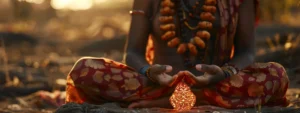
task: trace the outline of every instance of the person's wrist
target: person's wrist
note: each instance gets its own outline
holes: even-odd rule
[[[223,70],[223,75],[224,73],[225,78],[228,78],[232,76],[237,74],[238,73],[238,69],[232,66],[226,65],[225,65],[220,68]]]
[[[236,65],[229,63],[227,63],[223,66],[226,66],[230,68],[230,70],[233,70],[234,74],[236,74],[241,70],[235,66]]]
[[[150,81],[155,82],[156,82],[154,78],[152,77],[150,71],[151,73],[150,69],[151,71],[151,67],[152,66],[148,65],[143,67],[139,70],[139,73],[147,77]]]
[[[232,75],[231,71],[227,70],[229,69],[222,68],[223,76],[226,78],[228,78],[232,76],[233,74]]]
[[[142,75],[146,75],[146,71],[150,68],[150,65],[147,65],[145,66],[141,68],[140,68],[138,72]]]
[[[156,79],[153,78],[151,74],[151,67],[149,67],[146,72],[146,75],[148,79],[154,83],[156,83]]]

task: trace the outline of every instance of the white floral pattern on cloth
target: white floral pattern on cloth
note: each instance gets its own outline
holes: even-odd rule
[[[111,75],[107,74],[104,76],[104,78],[108,83],[111,79]]]
[[[230,84],[235,87],[241,87],[243,85],[243,81],[244,81],[242,77],[238,74],[236,75],[234,75],[230,77]]]
[[[264,86],[259,84],[255,82],[251,84],[250,85],[248,88],[248,95],[251,97],[257,97],[264,96],[265,95],[264,90]]]
[[[267,68],[272,64],[268,63],[255,63],[250,67],[254,68],[258,67],[262,69]]]
[[[98,83],[102,83],[103,81],[104,72],[98,71],[97,70],[93,76],[93,80]]]
[[[273,81],[267,81],[265,84],[265,86],[267,90],[271,90],[273,85],[272,82]]]
[[[271,62],[267,64],[272,64],[276,67],[278,68],[282,68],[284,67],[280,64],[275,62]]]
[[[89,68],[85,68],[81,70],[80,77],[82,77],[86,76],[89,72]]]
[[[135,90],[141,86],[141,85],[137,79],[135,78],[128,78],[130,79],[125,79],[124,82],[125,82],[123,86],[121,87],[124,88],[126,90]]]
[[[114,74],[118,74],[123,70],[116,68],[111,68],[111,72]]]
[[[120,81],[124,79],[123,78],[121,75],[117,74],[118,75],[114,75],[113,74],[112,79],[116,81]]]
[[[102,64],[104,63],[98,60],[91,59],[87,59],[85,63],[85,66],[90,67],[94,69],[103,69],[106,67]]]
[[[248,80],[251,81],[255,81],[255,78],[253,77],[249,77]]]
[[[277,91],[279,87],[279,82],[275,80],[273,80],[273,87],[272,91],[274,94],[276,90]]]
[[[256,82],[262,82],[266,80],[267,75],[263,73],[259,73],[257,77],[256,78]]]
[[[123,72],[123,76],[129,78],[135,77],[134,76],[132,72],[131,72]]]
[[[269,71],[272,76],[278,76],[276,69],[272,68],[269,68]]]

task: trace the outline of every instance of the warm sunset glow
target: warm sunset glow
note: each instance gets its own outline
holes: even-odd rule
[[[106,28],[103,28],[102,34],[104,37],[109,39],[114,37],[115,36],[115,32],[113,28],[109,27],[104,27]]]
[[[285,48],[286,49],[290,49],[292,47],[292,43],[291,42],[287,42],[287,44],[286,42],[284,46]]]
[[[51,6],[55,9],[62,9],[77,10],[85,10],[90,9],[93,5],[93,0],[52,0],[51,2]]]
[[[193,93],[190,88],[186,83],[182,82],[180,82],[176,87],[174,92],[170,98],[170,102],[172,106],[173,106],[175,110],[179,111],[183,111],[192,109],[192,108],[195,104],[196,100],[196,96]]]
[[[44,0],[17,0],[20,2],[26,1],[27,2],[36,4],[40,4],[44,2]]]
[[[94,3],[98,4],[103,3],[109,1],[107,0],[94,0]]]

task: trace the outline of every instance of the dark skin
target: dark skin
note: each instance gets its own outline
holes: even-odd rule
[[[155,15],[153,20],[149,20],[149,16],[145,15],[133,15],[130,30],[129,37],[127,41],[125,58],[126,64],[138,70],[147,65],[149,65],[145,58],[146,47],[149,35],[151,34],[153,37],[153,41],[155,48],[155,58],[153,64],[150,68],[151,69],[150,74],[152,78],[154,78],[157,83],[163,86],[172,86],[177,77],[184,76],[189,76],[190,79],[195,87],[200,89],[209,85],[213,85],[225,79],[224,74],[220,66],[215,65],[201,64],[196,65],[194,69],[190,69],[186,70],[182,60],[182,56],[176,53],[176,49],[168,47],[166,42],[160,39],[162,32],[159,28],[159,13],[157,5],[160,0],[135,0],[133,10],[143,10],[147,14],[153,14]],[[228,63],[233,64],[238,68],[242,69],[246,67],[254,62],[254,48],[255,50],[254,41],[255,43],[254,34],[255,17],[254,6],[254,0],[245,0],[241,5],[239,11],[239,17],[237,29],[234,42],[235,48],[235,53],[233,59]],[[170,108],[169,97],[167,96],[156,100],[145,100],[134,102],[127,107],[131,108],[138,108],[161,107]],[[144,84],[151,85],[151,81],[147,77],[143,77],[144,79]],[[196,2],[194,0],[189,0],[191,4]],[[217,31],[219,29],[216,27],[212,28]]]

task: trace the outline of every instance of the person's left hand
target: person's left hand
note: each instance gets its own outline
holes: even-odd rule
[[[215,84],[225,79],[225,75],[223,71],[219,66],[215,65],[214,65],[199,64],[194,67],[199,71],[204,72],[204,75],[199,76],[195,76],[195,75],[188,71],[184,71],[186,77],[187,75],[188,77],[188,81],[190,81],[192,85],[195,85],[197,87],[205,87],[209,85]]]

